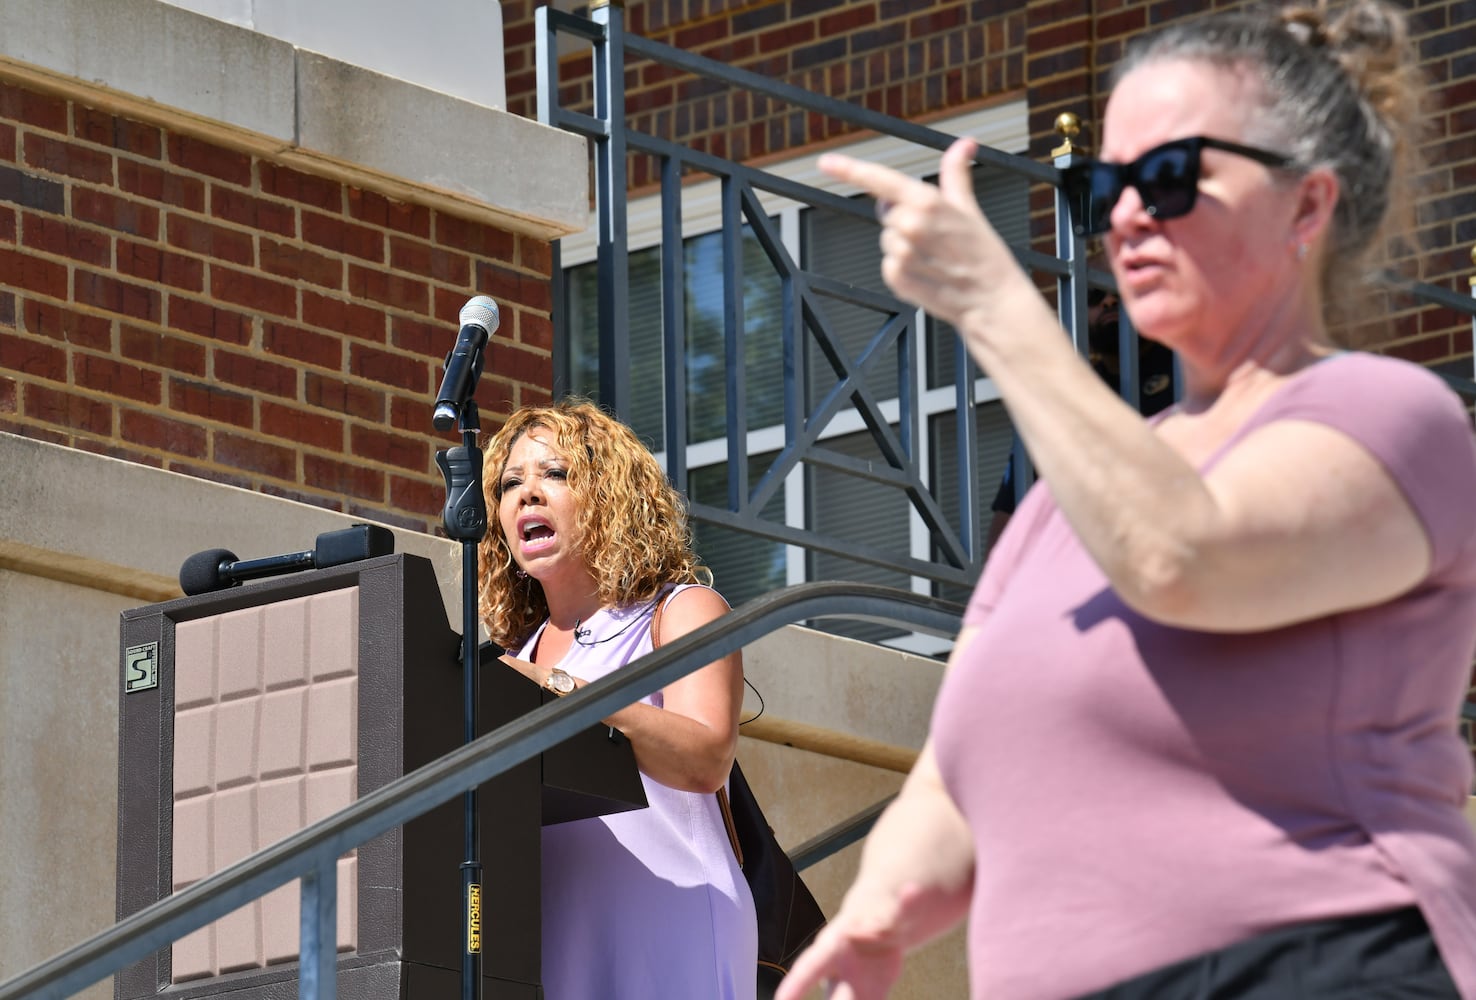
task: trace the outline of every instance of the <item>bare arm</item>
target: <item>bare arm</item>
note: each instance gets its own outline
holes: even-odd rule
[[[1431,557],[1424,529],[1383,466],[1354,441],[1327,427],[1293,420],[1270,425],[1245,438],[1205,477],[1098,380],[1062,334],[1054,315],[977,208],[968,175],[974,145],[962,140],[944,155],[938,188],[878,166],[836,156],[823,157],[822,168],[892,204],[883,236],[883,277],[896,293],[957,326],[975,360],[993,376],[1036,465],[1068,521],[1121,597],[1139,612],[1162,623],[1212,630],[1250,632],[1384,601],[1410,588],[1427,573]]]
[[[727,780],[736,752],[743,682],[741,653],[736,652],[704,666],[664,688],[664,709],[638,702],[617,711],[602,721],[622,732],[630,740],[639,769],[658,782],[684,791],[714,792]],[[718,593],[706,588],[695,587],[683,590],[668,600],[661,621],[663,643],[667,643],[727,613],[730,608]],[[504,656],[503,661],[542,685],[552,668]],[[575,678],[576,687],[589,682]]]
[[[743,670],[741,652],[735,652],[698,669],[664,688],[664,709],[638,703],[621,710],[606,720],[630,738],[640,768],[658,782],[689,791],[714,792],[726,781],[735,759],[743,691]],[[730,609],[719,593],[703,587],[685,588],[667,601],[661,620],[661,643],[666,644],[726,614]]]

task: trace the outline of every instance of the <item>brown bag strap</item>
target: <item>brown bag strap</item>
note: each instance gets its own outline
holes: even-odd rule
[[[652,617],[650,629],[650,634],[653,651],[661,645],[660,635],[660,625],[665,604],[670,594],[663,594],[657,601]]]
[[[720,787],[715,794],[732,849],[741,870],[744,862],[743,853],[739,842],[726,787]],[[661,646],[660,628],[663,610],[669,595],[664,595],[656,604],[652,617],[650,629],[650,636],[653,651]]]
[[[740,870],[744,864],[744,859],[731,809],[726,787],[720,787],[715,793],[728,837]]]

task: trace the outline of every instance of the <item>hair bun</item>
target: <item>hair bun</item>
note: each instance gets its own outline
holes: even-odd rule
[[[1291,37],[1310,48],[1326,48],[1329,43],[1329,34],[1322,7],[1311,7],[1303,5],[1290,5],[1279,10],[1279,17],[1282,25]]]
[[[1407,33],[1403,16],[1391,6],[1369,0],[1353,0],[1329,27],[1329,41],[1334,48],[1349,53],[1361,51],[1368,53],[1389,54],[1400,52],[1405,44]]]
[[[1318,0],[1314,3],[1291,3],[1277,11],[1279,20],[1289,35],[1307,47],[1329,49],[1359,85],[1367,85],[1370,72],[1376,77],[1395,70],[1405,57],[1407,31],[1403,17],[1396,9],[1378,0],[1353,0],[1334,17],[1330,13],[1326,0]]]
[[[1328,27],[1328,43],[1338,61],[1375,112],[1388,122],[1413,121],[1419,114],[1418,88],[1412,83],[1419,72],[1409,42],[1406,21],[1398,10],[1376,0],[1353,0]]]

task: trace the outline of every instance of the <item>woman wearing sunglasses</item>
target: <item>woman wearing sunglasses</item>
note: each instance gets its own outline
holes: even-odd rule
[[[796,1000],[820,982],[838,1000],[885,997],[908,951],[966,919],[973,998],[1253,998],[1476,997],[1476,839],[1461,810],[1471,789],[1471,754],[1456,730],[1476,644],[1476,446],[1461,402],[1432,374],[1401,361],[1337,349],[1327,330],[1331,306],[1352,302],[1369,252],[1383,245],[1418,123],[1413,59],[1401,14],[1373,0],[1357,0],[1336,18],[1316,8],[1220,14],[1173,26],[1129,47],[1105,112],[1101,159],[1065,175],[1082,231],[1102,235],[1124,306],[1141,334],[1175,350],[1185,379],[1180,402],[1147,421],[1116,397],[1073,350],[1048,306],[981,215],[968,181],[974,146],[961,140],[943,156],[938,189],[872,164],[826,155],[821,169],[876,196],[882,211],[883,277],[895,292],[954,325],[998,387],[1041,475],[989,558],[939,693],[930,737],[902,793],[868,836],[859,873],[839,912],[787,978],[780,1000]]]

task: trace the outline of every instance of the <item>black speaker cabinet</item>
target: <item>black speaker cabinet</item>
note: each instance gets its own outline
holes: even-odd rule
[[[450,629],[433,570],[423,557],[395,554],[130,610],[121,616],[117,906],[119,920],[301,829],[460,746],[464,715],[459,635]],[[459,796],[417,819],[368,842],[338,861],[338,995],[345,998],[443,1000],[459,996],[463,943],[461,883],[464,831],[464,800]],[[630,746],[597,726],[486,783],[478,794],[483,876],[483,990],[486,1000],[537,1000],[540,996],[540,825],[646,805]],[[298,883],[292,882],[120,972],[115,979],[116,1000],[226,996],[240,1000],[293,1000],[297,997]],[[552,697],[511,669],[490,660],[482,665],[478,728],[488,733]]]

